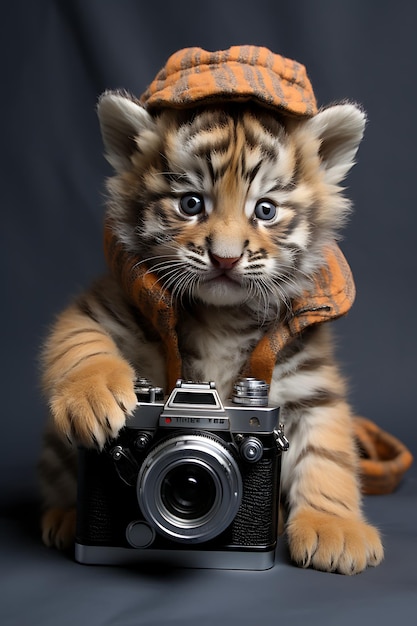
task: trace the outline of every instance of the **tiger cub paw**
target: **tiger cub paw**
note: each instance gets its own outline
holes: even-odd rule
[[[116,438],[120,430],[125,425],[126,417],[134,410],[137,401],[134,391],[135,373],[128,363],[118,357],[110,355],[104,355],[99,359],[95,357],[94,362],[69,374],[57,387],[50,403],[52,413],[57,429],[69,439],[87,447],[95,447],[101,449],[108,438]]]
[[[376,566],[383,560],[383,549],[379,533],[376,528],[358,519],[346,519],[319,512],[308,510],[304,510],[293,515],[288,524],[287,529],[290,553],[296,564],[305,568],[312,567],[319,570],[350,575],[356,574],[362,571],[368,566]]]
[[[41,521],[42,539],[44,544],[48,547],[55,547],[61,550],[66,550],[72,547],[75,539],[76,517],[76,513],[75,508],[66,509],[56,508],[51,508],[46,511],[42,517]]]

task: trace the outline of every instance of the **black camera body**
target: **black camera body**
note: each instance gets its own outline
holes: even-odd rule
[[[256,379],[244,378],[236,383],[230,404],[223,406],[214,383],[179,382],[164,403],[162,389],[154,387],[146,380],[140,380],[136,387],[138,402],[136,409],[117,439],[110,442],[102,452],[91,449],[80,448],[75,556],[80,563],[97,564],[111,564],[167,562],[175,566],[262,570],[273,567],[276,549],[282,452],[289,447],[279,421],[279,408],[268,406],[268,385]]]

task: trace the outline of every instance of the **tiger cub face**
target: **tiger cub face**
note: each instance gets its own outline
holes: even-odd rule
[[[249,304],[265,312],[300,294],[307,285],[310,277],[321,263],[323,246],[332,239],[346,217],[349,207],[339,184],[350,168],[363,133],[365,116],[355,105],[345,104],[327,108],[309,120],[286,119],[263,108],[248,104],[225,105],[221,108],[207,107],[186,111],[166,110],[154,118],[132,99],[117,93],[106,93],[99,102],[99,116],[108,159],[117,172],[108,185],[110,195],[109,214],[123,243],[156,274],[175,299],[201,301],[209,305],[222,306]]]

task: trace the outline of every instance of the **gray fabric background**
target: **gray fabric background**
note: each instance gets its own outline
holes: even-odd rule
[[[346,98],[362,103],[370,118],[357,163],[346,183],[356,208],[341,244],[353,270],[359,294],[350,316],[335,323],[340,358],[351,386],[351,400],[357,412],[368,417],[404,441],[414,453],[417,449],[415,414],[416,369],[415,365],[416,253],[416,158],[417,134],[416,111],[417,5],[411,1],[363,0],[233,0],[144,2],[137,0],[16,0],[4,3],[0,25],[2,75],[1,138],[2,206],[0,236],[3,428],[0,474],[1,499],[0,618],[1,624],[191,624],[262,623],[363,624],[371,620],[385,626],[417,609],[417,580],[414,563],[417,546],[416,469],[411,470],[395,495],[365,499],[367,513],[384,532],[387,556],[383,565],[352,579],[293,568],[282,541],[274,570],[265,573],[196,571],[143,573],[119,569],[83,567],[39,544],[34,472],[45,411],[38,387],[37,363],[39,347],[55,314],[104,267],[101,246],[103,206],[103,179],[110,171],[103,158],[95,107],[98,95],[105,89],[123,87],[139,95],[173,51],[191,45],[214,50],[245,43],[263,45],[306,64],[320,106]]]

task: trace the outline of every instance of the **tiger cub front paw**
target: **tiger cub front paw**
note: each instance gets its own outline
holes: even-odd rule
[[[293,560],[302,567],[312,567],[319,570],[351,575],[361,572],[368,566],[377,566],[383,558],[383,549],[378,530],[359,519],[347,519],[311,510],[304,510],[293,515],[288,524],[287,529],[290,552]]]
[[[103,447],[107,439],[116,437],[121,429],[125,424],[126,418],[134,409],[136,405],[136,396],[134,392],[135,373],[128,363],[118,357],[110,355],[105,355],[95,358],[89,365],[77,369],[58,384],[52,397],[50,403],[52,413],[57,429],[69,439],[87,447]]]

